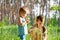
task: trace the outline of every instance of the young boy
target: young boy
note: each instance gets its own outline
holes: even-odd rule
[[[47,31],[44,25],[44,17],[41,15],[40,15],[36,17],[36,25],[32,27],[29,31],[29,32],[31,36],[31,40],[47,40]]]
[[[26,17],[27,17],[28,9],[27,7],[21,7],[19,11],[19,15],[18,22],[18,30],[19,36],[21,40],[26,40],[26,38],[25,38],[28,33],[27,24],[28,21]]]

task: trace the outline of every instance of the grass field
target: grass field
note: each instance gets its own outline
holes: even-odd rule
[[[2,28],[0,25],[0,40],[20,40],[20,38],[18,36],[18,26],[16,25],[10,25],[6,26],[2,26]],[[48,33],[47,32],[48,36],[48,40],[60,40],[60,28],[56,26],[57,27],[49,26],[47,27]],[[26,40],[30,40],[30,36],[29,33],[26,37]],[[30,26],[27,27],[30,28]]]

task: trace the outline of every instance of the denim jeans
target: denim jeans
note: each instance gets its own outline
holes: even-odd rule
[[[20,39],[22,40],[26,40],[26,35],[20,35]]]

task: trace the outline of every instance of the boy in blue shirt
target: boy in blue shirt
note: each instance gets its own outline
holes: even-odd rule
[[[28,11],[28,8],[26,7],[22,7],[21,9],[20,7],[19,13],[18,24],[18,28],[19,36],[21,40],[26,40],[26,38],[25,38],[28,33],[27,24],[28,20],[26,19]]]

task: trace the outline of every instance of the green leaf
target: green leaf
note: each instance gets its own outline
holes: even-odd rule
[[[60,6],[53,5],[50,9],[51,10],[60,10]]]

